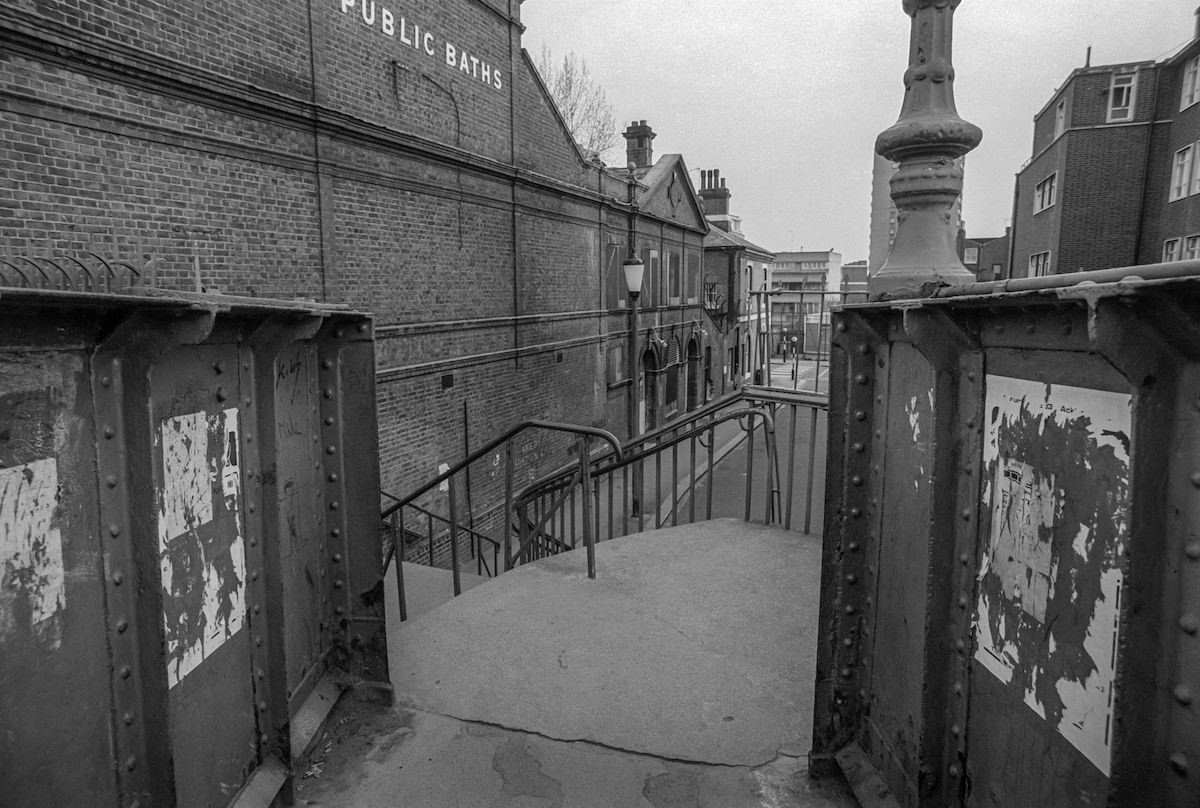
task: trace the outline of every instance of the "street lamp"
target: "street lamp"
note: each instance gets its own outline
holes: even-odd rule
[[[791,338],[791,347],[793,362],[792,377],[794,381],[793,389],[798,389],[798,364],[799,358],[798,341],[798,337],[794,335]]]
[[[639,433],[638,424],[638,399],[640,388],[637,375],[638,327],[638,302],[643,281],[645,265],[638,259],[631,246],[630,257],[624,262],[622,268],[627,290],[630,300],[630,331],[628,358],[628,374],[630,382],[630,388],[628,400],[628,438],[630,445]],[[632,498],[632,514],[640,514],[640,461],[634,470],[634,492]]]

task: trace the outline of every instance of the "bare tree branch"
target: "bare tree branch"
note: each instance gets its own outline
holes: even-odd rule
[[[556,62],[550,49],[544,45],[535,65],[542,77],[572,136],[584,153],[590,157],[597,156],[606,161],[621,157],[616,152],[621,142],[612,105],[608,101],[604,91],[591,76],[585,60],[570,52]]]

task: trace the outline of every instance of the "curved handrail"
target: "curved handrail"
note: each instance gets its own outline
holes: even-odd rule
[[[523,431],[533,428],[564,432],[581,436],[596,437],[609,443],[618,459],[623,456],[619,441],[612,433],[602,429],[541,420],[527,420],[518,424],[456,464],[404,498],[399,500],[382,511],[380,519],[386,519],[435,487],[448,480],[463,469],[504,444]]]

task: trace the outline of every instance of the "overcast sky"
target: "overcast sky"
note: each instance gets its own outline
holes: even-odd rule
[[[698,169],[720,169],[732,194],[732,212],[742,217],[744,235],[770,251],[837,249],[847,261],[867,258],[871,174],[875,136],[898,118],[903,92],[902,75],[907,65],[909,22],[900,0],[526,0],[523,5],[524,45],[535,57],[546,43],[557,56],[574,50],[604,87],[622,129],[635,119],[646,119],[656,133],[655,154],[682,153],[698,187]],[[1197,0],[963,0],[955,15],[956,102],[960,115],[983,129],[983,143],[967,156],[964,214],[968,236],[1000,236],[1011,215],[1013,175],[1030,156],[1033,117],[1074,68],[1083,66],[1089,44],[1094,65],[1164,58],[1192,38]]]

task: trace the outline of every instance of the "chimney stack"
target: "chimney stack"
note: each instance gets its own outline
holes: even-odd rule
[[[720,177],[719,170],[707,170],[701,172],[701,188],[699,194],[705,216],[727,216],[729,212],[731,192],[725,187],[725,180]]]
[[[627,162],[633,166],[637,171],[641,172],[653,166],[653,151],[652,142],[656,135],[644,120],[632,122],[630,126],[624,133],[627,143]]]

